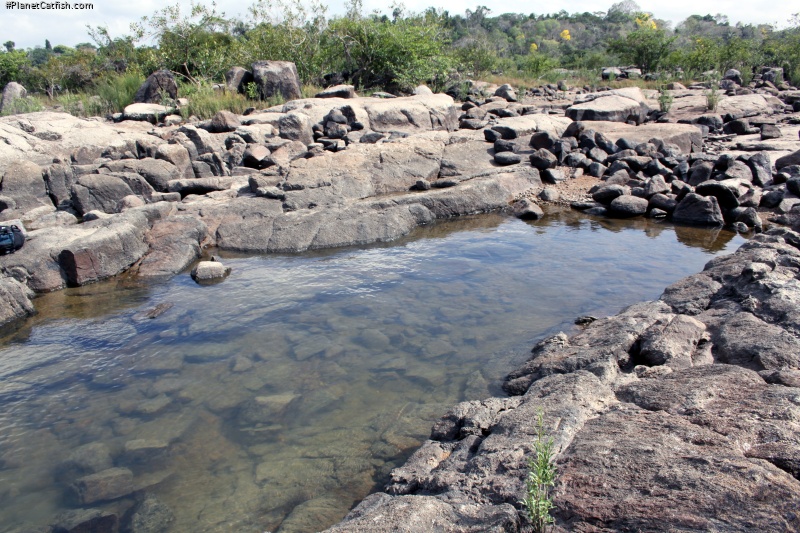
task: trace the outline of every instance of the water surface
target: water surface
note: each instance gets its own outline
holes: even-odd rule
[[[500,394],[502,377],[525,359],[532,344],[543,335],[571,329],[577,315],[611,315],[630,303],[657,298],[668,283],[700,270],[713,255],[734,250],[744,239],[726,231],[677,228],[663,222],[594,220],[574,212],[554,211],[542,221],[527,223],[494,214],[435,224],[391,244],[287,256],[222,256],[233,273],[224,283],[198,286],[185,274],[158,284],[124,277],[112,281],[46,295],[35,301],[39,314],[1,341],[0,359],[0,532],[53,523],[57,514],[78,507],[69,485],[86,472],[75,471],[75,463],[107,454],[115,467],[129,468],[135,476],[130,496],[86,506],[123,514],[139,498],[152,494],[175,514],[169,531],[314,531],[335,523],[359,500],[385,483],[391,469],[401,464],[429,433],[432,422],[458,401]]]

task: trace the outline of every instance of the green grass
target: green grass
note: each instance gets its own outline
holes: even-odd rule
[[[188,99],[189,104],[180,108],[179,112],[184,119],[194,116],[203,119],[207,119],[211,118],[218,112],[222,110],[227,110],[237,114],[242,114],[247,108],[259,105],[259,102],[250,100],[243,95],[226,91],[215,91],[211,86],[202,86],[182,92],[179,88],[179,97],[184,97]]]
[[[36,112],[44,110],[45,106],[41,102],[39,98],[35,97],[26,97],[24,98],[19,98],[12,100],[11,104],[5,107],[2,112],[2,116]]]

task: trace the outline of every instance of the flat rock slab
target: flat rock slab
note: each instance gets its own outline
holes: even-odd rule
[[[664,142],[677,145],[685,155],[702,148],[702,131],[697,127],[689,124],[657,123],[649,123],[638,126],[634,126],[617,122],[599,121],[586,122],[587,129],[592,129],[603,134],[613,142],[621,138],[625,138],[637,143],[644,143],[654,138],[661,138]]]

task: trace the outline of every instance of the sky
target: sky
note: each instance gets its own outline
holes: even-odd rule
[[[112,38],[128,34],[130,23],[139,21],[142,16],[151,15],[164,5],[180,4],[188,9],[191,0],[169,0],[165,3],[152,0],[138,0],[134,1],[84,0],[92,4],[92,9],[33,9],[9,8],[7,0],[3,0],[6,4],[4,9],[0,6],[0,43],[13,40],[18,48],[30,48],[43,45],[48,38],[52,45],[63,44],[69,46],[91,41],[86,29],[86,25],[107,27]],[[671,21],[673,27],[691,15],[725,14],[731,23],[771,24],[779,28],[786,27],[792,13],[800,11],[800,7],[791,0],[750,0],[733,2],[729,0],[640,0],[636,3],[645,11],[653,13],[656,18]],[[605,11],[614,4],[614,0],[549,0],[545,2],[534,2],[519,0],[505,0],[501,9],[492,9],[490,17],[505,13],[541,14],[558,12],[563,9],[570,13]],[[479,0],[473,5],[460,0],[405,0],[403,4],[408,11],[421,11],[431,6],[448,10],[452,14],[463,14],[465,10],[494,2]],[[217,0],[217,9],[229,16],[245,17],[250,0]],[[375,10],[390,14],[393,7],[385,0],[362,0],[365,13]],[[328,7],[328,16],[344,14],[344,0],[323,1]],[[15,0],[18,6],[24,2],[35,3],[41,0]],[[66,0],[45,0],[40,5],[49,2],[66,3]],[[210,4],[210,0],[200,0]]]

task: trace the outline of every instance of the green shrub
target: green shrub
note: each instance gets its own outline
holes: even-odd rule
[[[665,113],[670,111],[672,105],[674,100],[674,96],[669,92],[665,84],[658,87],[659,94],[658,99],[660,110]]]
[[[95,85],[94,89],[97,94],[107,106],[109,112],[122,112],[124,108],[132,103],[136,92],[144,81],[144,77],[140,72],[134,71],[118,75],[114,74],[110,74],[100,79]]]
[[[555,483],[556,469],[553,463],[554,451],[554,439],[547,435],[544,426],[544,416],[541,408],[538,413],[536,426],[537,434],[534,446],[534,455],[529,461],[529,471],[526,480],[526,495],[523,501],[531,521],[534,532],[539,533],[544,533],[554,520],[550,513],[554,506],[550,492]]]

